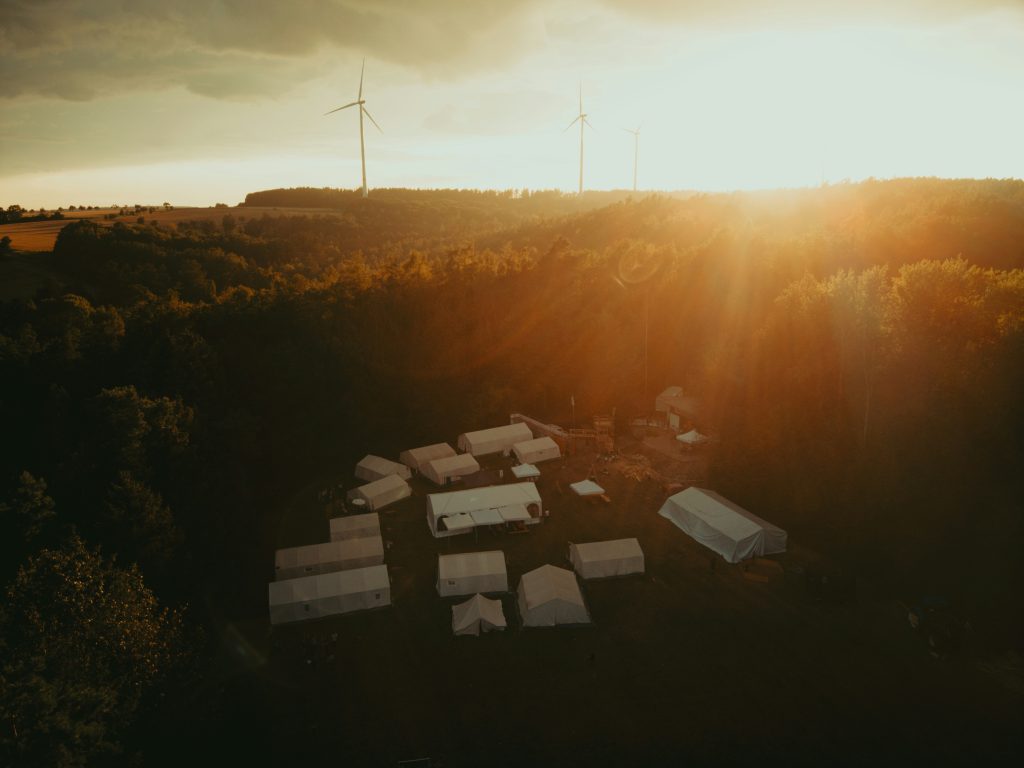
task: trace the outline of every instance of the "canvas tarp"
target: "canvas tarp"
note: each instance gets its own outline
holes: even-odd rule
[[[460,454],[434,460],[422,465],[420,470],[425,477],[438,485],[445,485],[457,478],[480,471],[480,465],[471,454]]]
[[[427,520],[434,537],[453,535],[465,530],[453,530],[454,517],[461,515],[469,516],[477,511],[522,505],[539,520],[541,501],[536,485],[530,481],[519,483],[468,489],[442,493],[428,494],[427,499]],[[445,531],[438,523],[442,518],[446,519]]]
[[[411,495],[411,488],[405,480],[397,475],[390,475],[349,491],[348,496],[349,500],[362,499],[370,510],[376,510],[407,497]]]
[[[487,592],[508,592],[507,573],[504,552],[498,551],[474,552],[439,556],[437,590],[442,597]]]
[[[340,614],[390,605],[390,584],[386,565],[377,565],[365,568],[321,574],[282,581],[271,582],[268,586],[270,619],[272,625]]]
[[[592,496],[604,494],[604,488],[590,480],[585,480],[570,484],[570,488],[579,496]]]
[[[508,425],[472,432],[464,433],[458,437],[458,446],[460,451],[478,456],[511,450],[516,443],[531,440],[533,435],[529,427],[521,422]]]
[[[735,563],[750,557],[786,552],[787,535],[785,531],[761,519],[715,492],[695,487],[691,487],[668,498],[659,511],[660,515],[668,519],[697,541],[725,558],[728,562]]]
[[[282,580],[335,571],[351,569],[383,564],[383,543],[381,537],[377,536],[351,539],[280,549],[275,552],[275,579]]]
[[[514,476],[518,479],[527,479],[540,477],[541,474],[539,470],[535,465],[529,464],[522,464],[511,467],[511,470]]]
[[[570,560],[579,576],[584,579],[604,578],[645,572],[644,554],[636,538],[622,539],[578,544],[570,543]]]
[[[411,478],[411,469],[405,465],[369,453],[356,466],[354,474],[356,478],[369,482],[378,480],[392,474],[397,475],[401,478],[407,480]]]
[[[432,461],[457,455],[455,450],[448,443],[440,443],[402,451],[400,455],[400,461],[412,470],[422,472],[424,467]]]
[[[513,444],[513,451],[520,464],[533,464],[548,460],[560,458],[561,454],[558,444],[550,437],[546,436]]]
[[[550,565],[545,565],[523,575],[520,582],[518,592],[518,604],[524,627],[553,626],[561,624],[585,624],[591,622],[574,573],[570,571]]]
[[[687,445],[692,446],[702,444],[708,441],[708,437],[700,433],[696,430],[691,430],[687,432],[676,436],[676,440]]]
[[[465,602],[452,606],[452,627],[454,635],[470,635],[477,636],[482,632],[488,632],[494,630],[503,631],[507,625],[502,606],[501,601],[487,598],[477,594]]]
[[[372,537],[380,537],[381,533],[379,514],[375,512],[365,513],[332,518],[329,522],[330,540],[334,541]]]

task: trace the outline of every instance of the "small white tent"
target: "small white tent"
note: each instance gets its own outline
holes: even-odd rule
[[[324,543],[280,549],[275,552],[275,578],[279,581],[298,577],[383,564],[383,544],[380,535],[373,537],[334,541]]]
[[[465,433],[459,436],[458,441],[459,450],[477,456],[510,451],[516,443],[531,440],[533,435],[529,427],[521,422],[493,428]]]
[[[584,579],[606,578],[646,572],[644,554],[636,538],[623,539],[579,544],[570,543],[570,560],[579,576]]]
[[[362,499],[367,507],[371,510],[376,510],[407,497],[411,495],[411,489],[408,483],[397,475],[388,475],[388,476],[349,491],[348,496],[349,500]]]
[[[785,552],[787,540],[786,532],[754,515],[741,507],[712,491],[693,487],[669,497],[658,512],[697,541],[720,555],[730,563],[735,563],[750,557]]]
[[[381,537],[381,531],[379,514],[375,512],[332,518],[329,522],[330,540],[334,541],[372,537]]]
[[[356,478],[369,482],[375,481],[393,474],[397,475],[401,478],[407,480],[411,478],[411,470],[406,465],[391,461],[382,457],[370,454],[365,456],[356,466],[354,474]]]
[[[513,451],[520,464],[535,464],[543,461],[560,458],[561,454],[558,444],[550,437],[546,436],[513,444]]]
[[[600,495],[604,493],[605,489],[592,480],[585,480],[570,484],[570,488],[578,495],[582,497]]]
[[[455,450],[448,443],[439,443],[403,451],[399,458],[402,463],[414,471],[422,472],[424,467],[432,461],[457,455]]]
[[[708,442],[709,438],[694,429],[682,434],[676,436],[676,440],[688,446],[696,446]]]
[[[530,524],[540,521],[541,499],[535,483],[531,482],[518,483],[431,494],[427,498],[427,522],[434,537],[444,537],[471,531],[476,525],[513,520],[522,520]],[[495,522],[493,516],[482,514],[489,510],[496,510],[498,518]],[[488,518],[493,522],[486,522]]]
[[[488,632],[494,630],[503,631],[507,625],[502,606],[501,601],[489,599],[478,593],[465,602],[452,606],[452,626],[454,635],[478,635],[482,632]]]
[[[524,626],[553,626],[561,624],[585,624],[591,622],[575,575],[570,571],[550,565],[545,565],[523,575],[520,582],[518,592],[518,605]]]
[[[504,553],[500,551],[485,551],[446,555],[440,555],[438,559],[438,573],[437,590],[442,597],[489,592],[508,592],[507,572]]]
[[[480,466],[472,454],[460,454],[433,460],[422,466],[420,470],[425,477],[438,485],[445,485],[457,478],[472,474],[480,470]]]
[[[272,625],[317,618],[390,605],[390,584],[386,565],[378,565],[365,568],[327,573],[282,581],[271,582],[268,586],[270,619]]]

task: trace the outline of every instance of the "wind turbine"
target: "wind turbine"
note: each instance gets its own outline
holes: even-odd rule
[[[364,129],[363,114],[367,117],[382,134],[384,132],[372,117],[365,106],[365,101],[363,98],[363,77],[365,69],[365,59],[364,57],[361,70],[359,89],[357,100],[345,105],[329,111],[324,116],[358,105],[360,118],[359,122],[360,138],[360,145],[362,169],[362,195],[365,199],[368,195],[368,190],[366,178],[365,146],[364,137]]]
[[[583,170],[584,148],[584,126],[593,127],[587,119],[587,115],[583,112],[582,97],[582,84],[580,84],[579,95],[579,114],[562,132],[566,131],[579,121],[580,125],[580,158],[579,181],[579,195],[583,194]]]
[[[637,179],[638,157],[638,146],[640,131],[640,125],[634,130],[623,127],[623,130],[634,135],[635,142],[634,161],[633,186],[633,192],[637,192]]]

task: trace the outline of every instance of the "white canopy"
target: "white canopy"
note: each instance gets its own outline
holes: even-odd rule
[[[282,581],[271,582],[268,587],[269,597],[270,620],[274,625],[390,605],[390,584],[386,565],[377,565],[370,567],[309,576]]]
[[[411,489],[408,483],[397,475],[393,474],[354,489],[348,493],[349,500],[363,499],[369,509],[376,510],[407,497],[411,495]]]
[[[507,522],[522,521],[530,521],[532,517],[525,506],[521,504],[517,504],[498,508],[498,512],[503,520]]]
[[[375,512],[366,513],[332,518],[329,522],[330,540],[335,541],[368,537],[380,537],[381,533],[379,514]]]
[[[670,520],[678,527],[704,546],[723,556],[728,562],[735,563],[750,557],[786,552],[787,532],[767,522],[712,491],[691,487],[668,498],[659,511],[660,515]]]
[[[400,461],[414,471],[423,471],[423,467],[432,461],[457,455],[455,451],[448,443],[439,443],[403,451],[400,455]]]
[[[539,521],[541,501],[536,485],[530,481],[519,483],[468,489],[443,493],[429,494],[427,498],[427,521],[432,533],[436,537],[452,535],[465,530],[455,528],[455,517],[464,514],[468,517],[474,513],[486,510],[493,510],[520,505],[529,510],[533,504]],[[438,523],[441,518],[445,519],[446,530],[442,530]]]
[[[275,552],[275,579],[280,580],[383,564],[383,544],[381,536],[371,537],[332,541],[324,543],[280,549]]]
[[[569,543],[570,559],[577,573],[582,579],[604,578],[645,572],[644,555],[636,538],[623,539],[579,544]]]
[[[518,460],[522,464],[538,463],[543,461],[560,458],[561,454],[559,446],[551,437],[545,436],[513,444],[513,451]]]
[[[676,440],[688,445],[697,445],[708,441],[708,437],[700,433],[695,429],[676,436]]]
[[[579,496],[585,496],[600,495],[604,493],[604,489],[596,483],[588,479],[570,484],[570,488]]]
[[[437,590],[442,597],[487,592],[508,592],[508,585],[505,559],[503,551],[485,551],[446,555],[440,555],[438,559],[438,575]]]
[[[538,468],[532,464],[521,464],[512,467],[511,470],[514,476],[519,479],[523,479],[540,477],[541,474]]]
[[[476,459],[470,454],[460,454],[433,460],[420,467],[422,474],[436,484],[444,486],[456,478],[475,473],[480,470],[480,466]]]
[[[575,575],[570,571],[550,565],[544,565],[523,575],[520,582],[518,592],[518,603],[524,626],[553,626],[561,624],[583,624],[591,622]]]
[[[468,532],[474,528],[475,524],[471,515],[467,513],[460,513],[455,515],[449,516],[443,519],[444,528],[450,533],[461,533]],[[446,535],[443,531],[437,535]]]
[[[478,636],[481,632],[488,632],[494,630],[503,631],[507,625],[502,606],[501,601],[489,599],[481,595],[477,594],[465,602],[452,606],[453,621],[452,626],[454,635],[471,635]]]
[[[354,474],[356,478],[367,481],[375,481],[392,474],[397,475],[401,478],[407,480],[411,478],[411,470],[403,464],[397,463],[376,455],[366,455],[356,466]]]
[[[460,451],[470,453],[476,456],[511,450],[516,443],[533,439],[533,435],[529,427],[522,423],[517,423],[473,432],[464,433],[458,437],[458,446]]]

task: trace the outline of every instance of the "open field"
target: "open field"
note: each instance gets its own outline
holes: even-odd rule
[[[263,584],[255,586],[224,633],[230,656],[222,683],[235,707],[208,726],[218,732],[189,734],[178,746],[191,752],[208,737],[237,746],[232,759],[291,761],[326,757],[350,765],[393,765],[400,759],[429,756],[445,766],[546,765],[765,764],[1007,763],[1021,748],[1022,699],[959,659],[932,659],[895,602],[878,600],[861,584],[857,602],[841,605],[811,601],[799,573],[815,557],[792,539],[778,576],[763,584],[746,578],[744,569],[716,558],[656,513],[665,495],[660,483],[630,481],[587,453],[543,464],[539,489],[551,516],[525,534],[474,534],[434,540],[424,520],[426,485],[416,480],[414,496],[381,513],[394,606],[385,610],[269,629]],[[582,584],[593,622],[591,627],[522,630],[513,594],[522,573],[548,562],[567,568],[567,543],[637,536],[646,554],[647,575]],[[509,631],[478,637],[452,637],[450,605],[463,599],[440,599],[434,588],[437,554],[500,548],[507,556],[511,593],[503,598]],[[312,493],[289,512],[273,546],[289,546],[327,538],[326,514]],[[567,486],[592,471],[612,502],[576,499]],[[619,452],[642,450],[638,444],[620,441]],[[494,459],[489,468],[508,467],[508,460]]]

